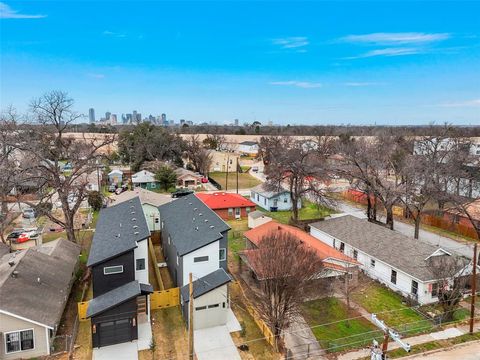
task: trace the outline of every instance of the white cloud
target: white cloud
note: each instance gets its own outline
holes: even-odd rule
[[[105,78],[105,75],[100,73],[89,73],[86,75],[92,78],[98,79],[102,79]]]
[[[306,46],[310,43],[309,42],[307,37],[288,37],[284,38],[278,38],[273,40],[273,44],[275,45],[279,45],[281,48],[286,49],[294,49],[301,48]],[[304,48],[303,51],[304,53]]]
[[[0,18],[5,19],[33,19],[44,18],[47,16],[45,15],[36,15],[22,14],[17,11],[18,10],[13,10],[10,6],[2,2],[0,2]]]
[[[480,99],[472,99],[474,100],[470,100],[458,102],[444,103],[439,105],[439,106],[444,107],[480,107]]]
[[[350,35],[337,39],[341,42],[378,45],[395,45],[418,44],[424,44],[446,40],[450,38],[450,33],[432,33],[410,32],[405,32],[403,33],[376,33],[357,35]]]
[[[290,86],[302,88],[317,88],[322,87],[321,83],[310,82],[304,81],[275,81],[277,82],[272,82],[268,83],[271,85],[280,86]]]
[[[103,33],[103,35],[115,37],[120,38],[125,38],[126,36],[126,34],[124,33],[119,33],[107,30],[106,29]]]
[[[372,57],[381,56],[386,56],[390,57],[395,56],[401,56],[417,54],[424,53],[425,51],[424,49],[412,47],[408,48],[402,47],[395,47],[393,48],[388,48],[372,50],[362,54],[355,56],[344,58],[347,59],[355,59]]]

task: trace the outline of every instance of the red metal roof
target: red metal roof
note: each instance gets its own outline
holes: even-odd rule
[[[209,193],[202,193],[200,192],[195,195],[203,202],[212,210],[221,209],[232,208],[255,207],[255,203],[252,202],[246,198],[238,194],[227,193],[223,192]]]

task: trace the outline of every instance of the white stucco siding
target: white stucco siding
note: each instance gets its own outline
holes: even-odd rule
[[[418,302],[421,304],[425,304],[435,302],[439,299],[435,297],[432,298],[429,288],[428,283],[425,283],[396,268],[353,247],[346,243],[344,245],[344,253],[352,258],[355,250],[357,251],[357,261],[361,264],[360,268],[371,278],[378,280],[394,291],[399,292],[404,296],[413,296],[412,291],[412,281],[416,281],[418,284]],[[328,245],[340,250],[341,241],[312,227],[310,231],[311,235]],[[392,270],[397,272],[396,280],[395,284],[391,282],[392,276]],[[374,266],[372,266],[372,259],[375,261]]]
[[[146,203],[145,202],[142,206],[147,223],[150,231],[156,231],[160,230],[160,220],[159,222],[160,214],[158,208],[150,204]]]
[[[261,207],[267,210],[270,210],[270,208],[275,207],[280,211],[287,211],[292,209],[292,204],[289,193],[287,192],[278,195],[271,198],[267,198],[253,191],[252,190],[250,200]],[[302,208],[302,203],[300,199],[298,201],[298,208]]]
[[[218,269],[219,269],[219,240],[212,243],[183,256],[183,278],[182,284],[179,284],[180,287],[188,283],[189,279],[189,273],[191,272],[193,275],[195,280],[208,274]],[[208,256],[208,261],[195,262],[195,258],[203,257]]]
[[[227,317],[229,305],[228,302],[228,289],[226,284],[207,293],[195,299],[194,304],[194,330],[216,326],[225,325],[227,322]]]
[[[137,242],[137,248],[134,249],[135,267],[135,279],[142,283],[149,284],[148,271],[148,260],[149,262],[148,255],[148,239]],[[137,270],[137,259],[145,259],[145,270]]]

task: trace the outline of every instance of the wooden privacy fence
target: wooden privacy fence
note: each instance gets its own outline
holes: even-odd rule
[[[166,290],[158,291],[154,291],[150,296],[150,305],[151,309],[159,309],[177,306],[180,304],[180,288],[173,288]]]
[[[154,268],[155,276],[158,286],[160,290],[164,290],[164,285],[161,276],[158,266],[158,261],[156,256],[154,247],[152,243],[151,239],[148,239],[148,244],[150,259]]]

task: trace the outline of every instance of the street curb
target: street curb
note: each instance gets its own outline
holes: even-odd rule
[[[399,359],[405,360],[412,359],[415,357],[421,356],[425,356],[436,353],[448,351],[454,349],[473,344],[474,343],[480,343],[480,340],[472,340],[474,341],[469,341],[444,348],[443,348],[432,350],[425,352],[398,358]]]

